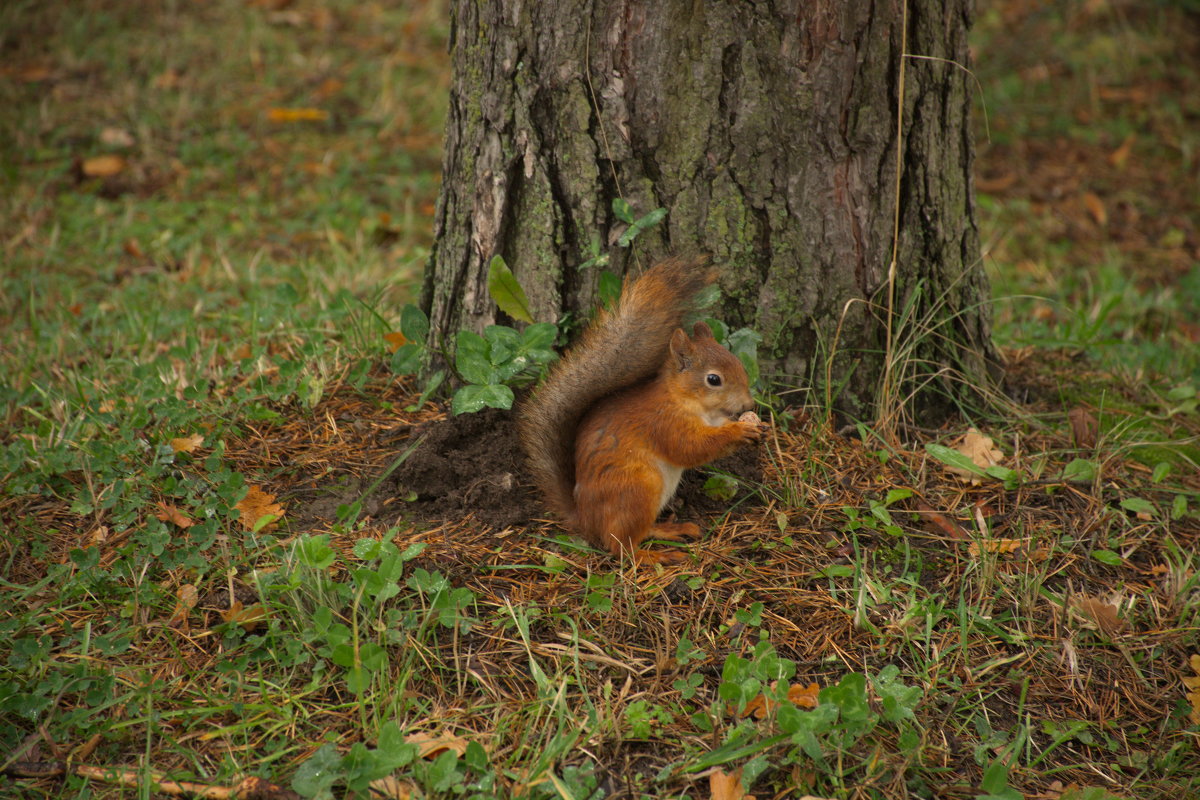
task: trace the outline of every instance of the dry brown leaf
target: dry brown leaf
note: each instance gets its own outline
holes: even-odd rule
[[[179,86],[181,79],[180,73],[173,69],[168,69],[161,73],[152,80],[152,86],[157,89],[173,89]]]
[[[1188,690],[1185,696],[1192,706],[1189,714],[1189,718],[1194,725],[1200,725],[1200,654],[1193,654],[1189,660],[1189,664],[1195,676],[1188,676],[1183,678],[1183,683]]]
[[[193,584],[185,584],[176,591],[177,604],[167,624],[171,627],[186,629],[188,624],[188,615],[191,609],[195,607],[198,601],[198,590]]]
[[[197,433],[186,437],[176,438],[170,439],[170,444],[173,450],[177,453],[191,453],[203,444],[205,438]]]
[[[752,717],[756,719],[761,719],[765,718],[768,712],[774,707],[775,703],[767,698],[764,694],[760,694],[747,702],[745,707],[742,713],[746,716]],[[731,703],[728,707],[728,713],[733,713],[737,710]]]
[[[998,553],[1004,554],[1013,552],[1024,546],[1024,541],[1017,539],[987,539],[980,542],[971,542],[968,547],[968,552],[971,557],[977,558],[981,552]]]
[[[246,608],[241,601],[234,600],[229,609],[220,612],[221,619],[226,623],[239,625],[249,633],[259,627],[267,615],[265,607],[259,603]]]
[[[45,81],[51,78],[53,73],[49,67],[39,65],[26,67],[20,70],[16,74],[21,81],[28,83],[36,83]]]
[[[102,525],[92,530],[88,536],[88,543],[84,546],[98,546],[102,545],[107,541],[109,534],[109,527]]]
[[[271,515],[277,520],[285,514],[282,505],[275,503],[275,497],[264,492],[256,486],[250,486],[247,494],[236,506],[240,514],[240,522],[246,531],[255,531],[257,523],[266,515]],[[264,525],[260,530],[267,531],[273,530],[276,526],[276,520]]]
[[[965,529],[949,516],[935,510],[923,503],[918,503],[917,512],[949,537],[955,539],[967,539],[968,535]]]
[[[1058,800],[1066,788],[1061,781],[1055,780],[1047,787],[1046,791],[1039,794],[1030,796],[1028,800]]]
[[[727,773],[720,769],[714,769],[710,774],[710,795],[713,800],[747,800],[747,796],[741,784],[742,769],[738,768],[731,773]]]
[[[270,108],[267,113],[268,120],[277,123],[289,123],[307,121],[325,121],[328,117],[328,112],[322,109],[314,108]]]
[[[123,251],[128,255],[136,259],[141,259],[145,257],[144,251],[136,238],[132,237],[124,242],[122,246]]]
[[[126,169],[127,163],[123,157],[115,155],[103,155],[85,159],[81,162],[80,169],[83,175],[87,177],[98,178],[111,177],[120,173]]]
[[[313,90],[313,98],[320,100],[325,100],[340,92],[345,86],[344,82],[336,78],[331,77],[326,79]]]
[[[422,732],[417,732],[407,736],[406,741],[417,746],[419,756],[426,758],[436,755],[446,750],[452,750],[460,757],[465,754],[469,741],[446,731],[439,735]]]
[[[99,139],[102,144],[111,147],[120,147],[124,148],[131,147],[135,142],[133,136],[125,129],[113,127],[104,127],[99,134]]]
[[[819,704],[818,698],[819,688],[815,681],[805,686],[798,684],[794,684],[789,688],[788,695],[788,699],[795,705],[802,708],[812,709],[817,707]]]
[[[1131,133],[1125,139],[1119,147],[1108,156],[1108,160],[1111,165],[1119,170],[1123,169],[1128,159],[1137,135]]]
[[[1072,433],[1072,437],[1077,447],[1082,448],[1095,448],[1098,436],[1098,422],[1092,413],[1083,407],[1075,407],[1067,414]]]
[[[818,705],[817,695],[820,689],[816,683],[811,683],[806,686],[799,684],[794,684],[789,687],[788,694],[788,700],[799,707],[812,709]],[[745,716],[751,716],[757,719],[762,719],[778,705],[777,701],[769,698],[764,694],[760,694],[747,703],[742,713]],[[733,714],[736,710],[731,704],[728,708],[728,713]]]
[[[385,340],[388,342],[388,348],[389,352],[394,353],[402,346],[408,342],[407,338],[400,332],[391,332],[384,335]]]
[[[1091,192],[1085,192],[1082,199],[1087,209],[1089,214],[1098,225],[1102,227],[1106,226],[1107,222],[1107,213],[1106,208],[1102,200],[1095,194]]]
[[[1013,186],[1018,180],[1018,175],[1014,172],[1010,172],[999,176],[991,177],[978,176],[975,182],[977,191],[983,193],[988,194],[999,193]]]
[[[1078,617],[1084,624],[1097,629],[1109,636],[1114,636],[1123,632],[1127,626],[1126,622],[1119,617],[1119,598],[1115,598],[1118,602],[1085,595],[1073,599],[1071,607]]]
[[[1003,457],[1003,453],[994,447],[993,440],[972,427],[963,435],[954,449],[971,459],[973,463],[983,469],[999,464]],[[979,476],[968,470],[946,465],[947,470],[974,485],[981,483]]]
[[[159,508],[155,513],[155,517],[164,522],[170,522],[180,528],[187,529],[196,523],[174,505],[159,502],[155,505]]]
[[[370,791],[370,797],[382,800],[408,800],[417,795],[417,787],[411,782],[392,776],[382,778],[371,781],[369,785]]]
[[[1042,303],[1036,303],[1031,312],[1031,316],[1036,320],[1043,322],[1053,322],[1057,320],[1057,314],[1052,306]]]

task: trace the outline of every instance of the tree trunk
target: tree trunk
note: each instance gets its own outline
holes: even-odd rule
[[[827,381],[836,406],[860,416],[881,403],[926,383],[960,396],[958,379],[984,382],[992,361],[987,296],[971,190],[970,76],[965,72],[971,0],[896,0],[890,3],[790,2],[563,0],[554,3],[454,0],[452,14],[453,79],[435,243],[423,293],[436,344],[450,341],[460,328],[479,330],[499,314],[486,289],[491,256],[502,254],[526,289],[536,318],[550,321],[594,306],[599,269],[580,269],[597,237],[618,275],[672,252],[711,251],[721,272],[722,315],[733,327],[750,326],[763,335],[763,370],[786,386],[814,386],[823,402]],[[615,244],[625,225],[612,214],[614,197],[624,197],[639,216],[661,206],[670,212],[663,223],[639,236],[630,251]],[[897,220],[895,286],[887,287]]]

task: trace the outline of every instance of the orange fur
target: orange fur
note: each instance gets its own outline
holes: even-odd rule
[[[702,262],[671,260],[655,266],[627,289],[614,315],[602,316],[521,412],[521,435],[540,487],[571,530],[616,555],[630,555],[641,562],[672,563],[683,559],[679,551],[648,552],[640,547],[648,537],[678,541],[697,538],[700,529],[692,523],[654,523],[661,509],[672,496],[682,471],[714,460],[740,444],[758,440],[763,432],[758,422],[739,422],[736,417],[753,406],[746,373],[739,360],[716,342],[707,326],[698,322],[691,337],[678,327],[694,295],[713,278]]]

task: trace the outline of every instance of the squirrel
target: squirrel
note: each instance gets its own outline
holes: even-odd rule
[[[747,372],[737,357],[716,341],[708,325],[697,321],[690,336],[680,327],[699,294],[716,276],[706,257],[664,259],[627,285],[614,311],[601,310],[575,347],[570,349],[519,411],[517,428],[537,485],[570,531],[617,556],[632,556],[637,563],[681,563],[685,557],[679,550],[650,551],[639,548],[647,537],[675,541],[698,538],[700,531],[695,523],[655,523],[658,514],[674,494],[684,470],[710,462],[742,444],[759,441],[765,430],[754,413]]]

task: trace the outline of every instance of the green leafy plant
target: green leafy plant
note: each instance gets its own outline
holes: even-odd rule
[[[616,581],[616,575],[612,573],[597,573],[588,576],[585,582],[585,587],[587,591],[585,602],[591,611],[602,614],[611,611],[613,604],[612,591]]]
[[[752,706],[767,710],[767,725],[759,725],[746,718],[728,730],[723,744],[682,767],[688,773],[750,758],[747,766],[767,757],[776,765],[797,764],[808,770],[815,766],[831,787],[840,788],[872,760],[868,753],[857,759],[852,754],[861,743],[869,739],[881,724],[898,733],[901,750],[913,750],[921,741],[914,712],[922,697],[921,689],[899,681],[899,668],[888,664],[871,680],[861,673],[848,673],[837,684],[820,689],[816,708],[802,709],[789,700],[790,681],[796,674],[796,662],[780,657],[766,638],[759,641],[747,657],[731,654],[726,658],[718,691],[719,702],[742,714]],[[723,710],[719,704],[710,711],[710,718],[720,718]]]
[[[552,323],[531,323],[522,332],[501,324],[488,326],[482,336],[471,331],[460,331],[456,337],[455,372],[464,384],[453,394],[452,409],[455,414],[472,413],[487,407],[506,409],[511,407],[514,397],[512,386],[533,379],[538,372],[557,357],[552,347],[559,331]],[[410,303],[401,310],[400,331],[406,341],[391,356],[392,371],[402,374],[417,373],[428,358],[429,320],[422,310]],[[489,268],[489,290],[501,309],[517,320],[532,322],[526,294],[501,256],[495,256]],[[445,372],[439,371],[431,375],[415,407],[421,405],[445,380]]]
[[[542,368],[557,357],[551,348],[557,335],[557,328],[551,323],[536,323],[528,326],[521,332],[505,326],[493,325],[487,327],[482,336],[469,331],[460,331],[457,337],[456,370],[468,384],[456,391],[452,403],[454,414],[471,413],[486,407],[507,409],[511,407],[514,397],[511,384],[523,375],[528,377],[533,370]]]
[[[645,700],[635,700],[626,707],[623,715],[630,737],[637,739],[648,739],[658,730],[672,722],[674,717],[669,710],[661,705],[649,703]]]
[[[325,744],[299,766],[293,778],[292,788],[303,797],[315,800],[330,800],[343,794],[334,791],[335,787],[342,787],[353,796],[375,795],[372,787],[382,780],[403,775],[406,782],[411,780],[431,794],[446,794],[478,800],[494,796],[495,775],[484,749],[478,742],[469,742],[461,758],[453,749],[446,749],[432,759],[418,759],[418,747],[407,739],[397,722],[389,721],[380,728],[374,748],[360,742],[353,744],[345,754],[340,754],[333,745]]]

